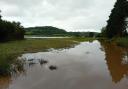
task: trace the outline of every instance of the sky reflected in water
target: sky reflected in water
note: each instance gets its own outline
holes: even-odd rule
[[[123,48],[121,48],[112,43],[107,43],[96,41],[92,41],[94,42],[83,42],[73,48],[56,50],[52,49],[48,52],[31,53],[23,54],[21,58],[26,60],[24,67],[25,71],[22,73],[17,74],[13,74],[11,77],[1,78],[0,79],[0,89],[127,89],[128,87],[128,53],[127,49]],[[42,64],[40,60],[47,61],[47,63]],[[53,68],[53,70],[50,69]]]

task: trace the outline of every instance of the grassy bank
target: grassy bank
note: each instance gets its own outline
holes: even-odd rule
[[[118,46],[127,47],[128,47],[128,37],[123,37],[125,38],[120,38],[116,39],[116,42]]]
[[[123,37],[121,38],[116,38],[110,39],[104,38],[100,38],[97,40],[108,42],[112,42],[119,46],[128,48],[128,37]]]
[[[7,74],[10,70],[9,71],[10,65],[14,60],[15,62],[16,57],[20,55],[21,54],[30,52],[34,52],[45,51],[50,48],[56,48],[54,49],[65,48],[70,47],[74,45],[74,44],[78,44],[78,42],[85,41],[91,41],[95,39],[92,38],[65,38],[61,39],[28,39],[20,41],[12,41],[5,43],[0,43],[0,74],[4,73]]]

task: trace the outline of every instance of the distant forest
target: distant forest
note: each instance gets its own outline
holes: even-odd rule
[[[98,33],[96,32],[67,32],[66,30],[57,28],[56,27],[48,26],[43,26],[41,27],[33,27],[25,28],[26,33],[24,34],[29,35],[33,35],[48,36],[68,36],[83,37],[93,37],[98,35]]]

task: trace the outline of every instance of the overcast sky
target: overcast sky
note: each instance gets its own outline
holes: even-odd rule
[[[68,31],[100,31],[101,28],[106,25],[106,21],[107,21],[114,4],[116,0],[0,0],[0,8],[2,11],[3,20],[4,19],[11,21],[20,21],[24,27],[41,26],[53,26],[58,27],[64,29]]]

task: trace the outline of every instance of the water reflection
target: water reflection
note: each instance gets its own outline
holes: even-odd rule
[[[40,65],[43,65],[48,63],[48,61],[43,59],[40,59],[39,61]]]
[[[16,73],[12,74],[12,76],[8,77],[4,77],[0,78],[0,89],[43,89],[41,88],[48,89],[127,89],[128,85],[128,53],[127,49],[124,49],[119,47],[114,44],[95,41],[91,42],[83,42],[73,48],[60,50],[55,50],[53,49],[48,52],[44,52],[32,53],[23,54],[21,58],[20,56],[19,59],[26,60],[22,62],[16,62],[16,64],[21,63],[22,65],[18,67],[18,65],[16,71],[19,70],[23,70]]]
[[[9,86],[11,82],[11,77],[9,76],[5,76],[7,77],[0,77],[0,89],[8,89]]]
[[[120,82],[121,80],[122,79],[127,76],[128,76],[128,63],[127,65],[128,61],[128,50],[124,48],[122,48],[118,46],[117,46],[113,43],[101,42],[101,44],[103,48],[103,49],[105,52],[106,58],[105,58],[107,63],[108,69],[110,72],[111,78],[112,76],[112,81],[116,83]]]

